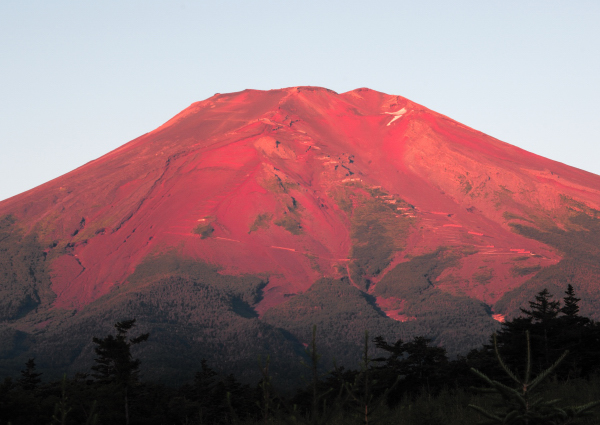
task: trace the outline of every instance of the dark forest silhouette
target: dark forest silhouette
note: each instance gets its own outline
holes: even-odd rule
[[[270,358],[260,359],[256,367],[260,369],[262,379],[254,385],[242,384],[232,375],[221,375],[202,359],[189,382],[179,386],[167,386],[140,379],[143,366],[134,356],[135,346],[146,341],[151,336],[145,333],[132,338],[129,333],[136,325],[135,318],[115,323],[116,334],[94,339],[96,356],[88,372],[76,374],[58,381],[43,382],[41,373],[36,371],[35,359],[28,359],[19,379],[6,377],[0,386],[0,425],[38,424],[139,424],[326,423],[398,423],[423,424],[448,424],[487,418],[489,424],[501,419],[513,424],[597,423],[599,416],[594,410],[600,399],[600,325],[579,314],[579,300],[570,284],[561,303],[553,298],[547,290],[540,291],[518,317],[504,323],[500,331],[490,337],[489,343],[455,359],[449,359],[444,348],[432,346],[429,338],[419,336],[409,341],[399,340],[392,342],[378,336],[372,339],[365,333],[363,354],[358,370],[335,366],[331,371],[323,370],[317,328],[313,327],[312,340],[306,351],[304,365],[307,372],[293,392],[290,388],[277,388],[269,371]]]

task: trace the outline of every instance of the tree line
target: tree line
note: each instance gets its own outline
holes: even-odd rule
[[[450,407],[443,407],[437,417],[432,417],[433,407],[416,415],[410,408],[425,397],[440,408],[449,394],[462,400],[455,402],[463,408],[473,401],[468,414],[491,423],[538,424],[597,423],[596,402],[563,404],[544,395],[549,388],[572,388],[573,383],[596,386],[600,393],[600,324],[580,315],[579,300],[570,284],[562,300],[554,300],[548,290],[541,290],[519,316],[502,324],[502,328],[481,347],[451,360],[443,347],[433,346],[431,339],[421,336],[408,340],[387,341],[383,336],[372,337],[366,331],[360,365],[356,370],[337,366],[325,371],[319,349],[320,336],[315,326],[302,363],[306,372],[295,390],[277,388],[269,371],[270,357],[259,359],[260,381],[253,385],[243,384],[233,375],[219,374],[203,359],[188,383],[178,386],[168,386],[143,380],[140,376],[141,362],[133,354],[137,346],[150,338],[149,334],[131,335],[136,323],[135,319],[116,322],[114,334],[93,338],[96,356],[89,370],[58,381],[43,382],[33,358],[28,360],[18,379],[6,377],[0,385],[0,425],[39,424],[221,424],[248,423],[386,423],[401,414],[413,417],[409,423],[450,424]]]

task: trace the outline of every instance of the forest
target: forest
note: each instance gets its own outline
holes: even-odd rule
[[[136,354],[153,335],[138,331],[140,323],[133,318],[115,323],[112,333],[102,336],[89,335],[94,347],[88,369],[57,379],[47,379],[37,370],[35,358],[27,359],[18,377],[5,377],[0,385],[0,425],[41,424],[388,424],[451,424],[499,423],[522,425],[561,424],[598,424],[600,416],[600,325],[579,313],[579,300],[572,286],[568,285],[561,300],[557,300],[545,289],[537,293],[520,315],[508,321],[481,346],[464,355],[451,358],[444,347],[433,345],[431,339],[421,336],[404,341],[364,331],[362,352],[355,360],[356,368],[339,366],[336,361],[322,357],[320,347],[328,343],[327,331],[314,325],[299,368],[292,370],[302,370],[293,385],[277,383],[269,369],[282,352],[252,359],[261,379],[247,384],[232,374],[223,374],[219,360],[198,359],[185,381],[169,385],[144,378],[148,371]]]

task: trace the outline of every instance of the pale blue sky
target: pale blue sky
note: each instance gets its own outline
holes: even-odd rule
[[[188,105],[215,94],[250,89],[271,89],[300,85],[323,86],[339,92],[365,87],[403,96],[504,141],[559,161],[600,175],[600,2],[595,1],[324,1],[68,1],[43,1],[1,0],[0,11],[0,201],[55,178],[159,126]]]

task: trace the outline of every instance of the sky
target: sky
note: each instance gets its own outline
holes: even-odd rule
[[[0,5],[0,200],[6,199],[66,173],[161,125],[192,103],[219,93],[240,91],[248,88],[265,90],[302,85],[322,86],[342,93],[362,86],[407,98],[508,143],[595,174],[600,172],[600,1],[489,0],[485,1],[354,1],[350,0],[156,1],[41,1],[1,0]]]

